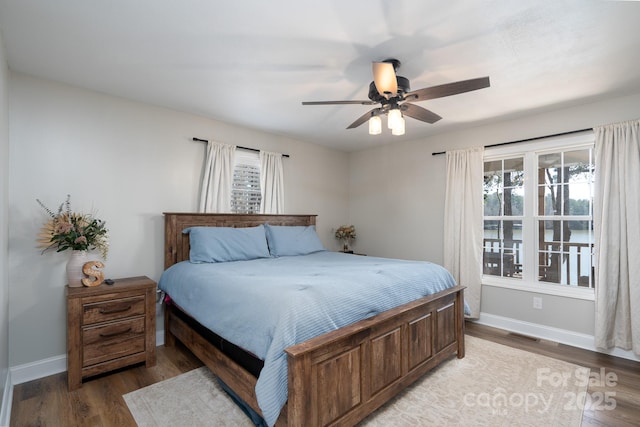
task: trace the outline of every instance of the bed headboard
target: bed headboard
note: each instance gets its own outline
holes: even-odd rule
[[[317,215],[282,215],[260,214],[227,214],[205,213],[164,213],[165,221],[165,260],[164,265],[165,269],[176,263],[189,259],[189,235],[181,233],[183,229],[194,226],[231,227],[250,227],[268,223],[272,225],[302,226],[315,225]]]

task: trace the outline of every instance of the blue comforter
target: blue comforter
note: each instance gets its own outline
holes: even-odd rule
[[[264,366],[259,376],[256,387],[257,400],[268,425],[273,426],[287,398],[287,357],[283,350],[287,347],[411,301],[455,286],[454,278],[442,267],[428,262],[388,259],[324,251],[302,256],[292,256],[220,263],[195,264],[185,261],[174,265],[165,271],[158,284],[175,302],[203,325],[229,341],[249,351],[264,361]]]

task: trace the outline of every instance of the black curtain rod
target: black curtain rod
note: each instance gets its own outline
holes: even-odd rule
[[[262,151],[261,150],[253,148],[246,147],[240,146],[236,146],[237,149],[241,149],[251,151],[258,152]],[[193,136],[192,140],[195,141],[208,143],[210,141],[202,139],[194,137]],[[287,154],[282,154],[283,157],[289,158],[290,156]]]
[[[543,136],[536,137],[525,139],[514,141],[493,144],[485,146],[485,148],[494,147],[531,141],[535,140],[548,138],[567,135],[577,133],[593,130],[592,128],[586,128],[584,129],[570,131]],[[447,152],[443,151],[441,152],[432,152],[432,156],[444,154]]]

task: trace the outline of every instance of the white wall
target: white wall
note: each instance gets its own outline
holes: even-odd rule
[[[423,140],[392,144],[350,154],[350,221],[358,229],[357,251],[380,256],[428,260],[442,264],[445,186],[445,155],[432,156],[432,152],[438,152],[459,148],[494,144],[586,128],[598,125],[640,118],[640,94],[563,109],[555,112],[526,117],[440,135]],[[483,290],[481,311],[486,314],[592,335],[594,328],[594,301],[576,300],[544,294],[543,310],[532,309],[532,293],[485,286]],[[406,132],[410,134],[412,126],[426,126],[408,119]]]
[[[8,349],[9,333],[9,285],[7,268],[8,262],[8,230],[9,158],[8,101],[9,75],[2,38],[0,34],[0,425],[6,425],[4,418],[10,409],[4,406],[9,404],[6,399],[12,391],[4,389],[8,377],[9,357]]]
[[[40,253],[35,244],[36,235],[46,216],[34,199],[40,199],[54,210],[71,193],[73,208],[83,211],[95,210],[99,218],[106,220],[110,233],[110,251],[105,270],[106,276],[111,278],[146,275],[157,281],[163,269],[163,212],[189,212],[197,209],[201,173],[206,144],[190,141],[195,137],[285,153],[292,157],[285,160],[286,213],[318,213],[318,231],[325,245],[333,249],[336,244],[330,229],[348,220],[348,154],[339,151],[165,109],[155,107],[14,73],[11,77],[10,133],[9,258],[10,307],[9,312],[9,365],[14,366],[66,354],[66,317],[64,291],[64,268],[69,253]]]

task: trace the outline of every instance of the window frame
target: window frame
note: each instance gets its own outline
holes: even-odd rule
[[[537,166],[536,157],[541,154],[589,148],[593,148],[595,144],[595,136],[592,130],[577,134],[551,137],[529,142],[485,148],[483,162],[498,160],[520,156],[524,158],[525,182],[524,214],[522,218],[523,234],[522,262],[529,266],[537,266],[538,246],[536,235],[537,223],[539,217],[537,207]],[[576,286],[539,282],[534,277],[536,268],[528,268],[524,269],[522,278],[513,278],[488,275],[482,274],[482,284],[484,285],[545,294],[561,296],[587,300],[595,300],[595,289]],[[593,220],[593,211],[590,218]],[[531,242],[525,245],[524,241]]]

